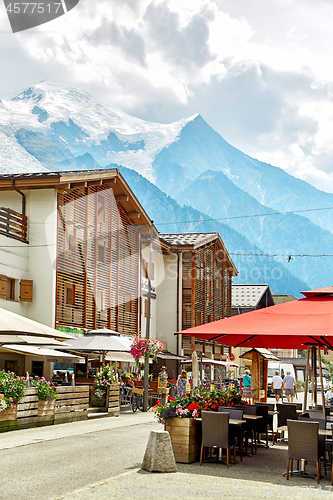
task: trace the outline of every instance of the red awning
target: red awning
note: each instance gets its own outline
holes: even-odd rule
[[[178,332],[187,335],[207,340],[216,341],[232,346],[301,349],[305,349],[307,344],[315,344],[328,349],[333,349],[333,296],[319,294],[315,296],[284,303],[220,320]]]

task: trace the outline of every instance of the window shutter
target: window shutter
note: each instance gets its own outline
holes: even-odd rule
[[[1,275],[0,276],[0,298],[6,299],[7,297],[7,291],[8,287],[7,280],[7,276]]]
[[[20,301],[25,302],[32,302],[33,300],[33,281],[31,280],[21,280],[20,283]]]

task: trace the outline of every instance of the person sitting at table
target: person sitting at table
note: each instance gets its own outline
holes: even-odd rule
[[[181,396],[185,394],[186,394],[187,375],[187,374],[186,370],[182,370],[181,375],[179,375],[177,382],[177,395]]]
[[[331,404],[332,406],[333,404],[333,392],[331,387],[325,394],[325,401]]]
[[[275,376],[272,377],[271,388],[275,396],[276,402],[277,403],[278,403],[281,395],[281,391],[283,386],[283,381],[279,374],[279,371],[275,371]]]
[[[166,367],[164,366],[162,366],[160,371],[158,375],[159,378],[163,378],[167,379],[168,377],[168,373],[166,371]]]

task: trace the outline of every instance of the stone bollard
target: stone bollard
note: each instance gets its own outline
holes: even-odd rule
[[[177,469],[169,433],[166,431],[151,431],[148,441],[142,465],[142,469],[152,472],[177,472]]]

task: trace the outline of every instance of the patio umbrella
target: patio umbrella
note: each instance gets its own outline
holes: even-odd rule
[[[199,379],[199,368],[197,352],[195,351],[193,351],[192,356],[192,378],[193,388],[198,387]]]
[[[179,332],[185,335],[208,340],[221,342],[227,345],[236,347],[281,348],[304,349],[308,346],[315,346],[324,349],[333,350],[333,287],[302,292],[306,298],[269,307],[202,325]],[[306,373],[306,386],[304,407],[306,407],[308,377]],[[309,366],[309,351],[308,349],[307,370]],[[315,351],[313,347],[313,358],[315,361]],[[318,365],[321,373],[321,364]],[[325,398],[322,391],[322,398]]]
[[[33,343],[33,337],[44,337],[44,343],[50,342],[53,339],[72,339],[73,336],[42,324],[7,310],[0,308],[0,344],[7,343]]]
[[[305,292],[306,298],[261,309],[187,329],[178,333],[212,341],[217,341],[230,346],[277,348],[305,349],[307,345],[316,345],[322,348],[333,350],[333,301],[332,290],[326,292],[314,291]]]
[[[130,347],[133,341],[132,337],[128,336],[123,336],[118,332],[104,328],[95,330],[89,332],[85,335],[70,341],[70,347],[65,347],[65,351],[74,351],[88,353],[95,353],[101,355],[103,358],[103,363],[107,353],[113,351],[126,352],[130,352]]]
[[[1,351],[11,352],[15,352],[19,354],[34,356],[41,358],[47,362],[53,362],[76,363],[85,363],[85,358],[74,356],[76,355],[61,352],[46,347],[42,347],[27,345],[23,345],[7,344],[2,346],[1,347]]]

